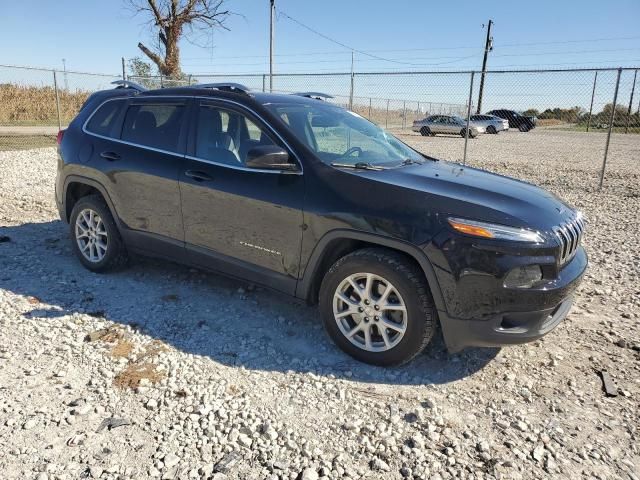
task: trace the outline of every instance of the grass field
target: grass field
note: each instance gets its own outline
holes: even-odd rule
[[[56,105],[55,90],[51,87],[43,87],[23,86],[11,84],[0,84],[0,97],[2,101],[0,105],[0,125],[57,125],[58,117]],[[91,92],[82,90],[69,91],[65,90],[59,90],[60,115],[64,124],[75,116]]]

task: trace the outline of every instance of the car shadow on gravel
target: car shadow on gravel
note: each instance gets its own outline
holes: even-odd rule
[[[325,334],[316,308],[307,306],[287,296],[229,278],[170,263],[146,259],[135,259],[127,269],[106,275],[94,274],[83,268],[70,249],[67,225],[59,221],[0,227],[0,234],[10,239],[0,244],[0,288],[25,297],[32,308],[24,314],[32,318],[64,318],[75,313],[88,314],[132,327],[183,352],[208,357],[215,362],[248,369],[278,372],[310,372],[363,382],[412,385],[443,384],[463,379],[479,371],[496,357],[500,349],[469,349],[459,354],[449,356],[439,333],[426,351],[407,365],[394,368],[378,368],[357,362],[339,350]]]

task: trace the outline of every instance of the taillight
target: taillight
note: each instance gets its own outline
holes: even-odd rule
[[[63,128],[61,131],[60,129],[57,135],[57,144],[60,145],[62,141],[65,131]]]

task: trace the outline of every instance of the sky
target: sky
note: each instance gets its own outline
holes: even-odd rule
[[[321,1],[276,0],[277,9],[275,51],[277,72],[334,72],[351,70],[351,51],[303,28],[287,16],[347,46],[376,57],[355,53],[355,71],[440,70],[480,69],[486,31],[482,25],[493,19],[494,50],[490,53],[488,67],[494,69],[507,68],[623,66],[640,66],[640,0],[585,1],[485,2],[445,2],[397,0],[393,2],[378,0],[325,0]],[[152,46],[154,42],[141,16],[135,16],[127,7],[127,0],[62,0],[57,2],[37,0],[3,1],[0,63],[61,68],[64,57],[67,70],[116,73],[120,70],[120,58],[142,56],[137,47],[138,40]],[[188,73],[263,73],[268,71],[269,0],[226,0],[226,6],[235,13],[227,22],[228,30],[213,33],[213,48],[200,48],[185,41],[182,45],[182,69]]]
[[[493,19],[493,51],[489,53],[488,70],[512,69],[640,66],[640,0],[582,1],[553,0],[484,2],[405,0],[386,1],[378,0],[276,0],[275,45],[275,73],[307,73],[349,72],[354,51],[354,72],[443,71],[465,71],[481,69],[488,19]],[[67,71],[96,72],[119,76],[122,58],[144,57],[137,47],[139,40],[152,48],[158,41],[149,30],[146,17],[133,15],[128,0],[0,0],[3,21],[0,31],[0,82],[50,84],[52,73],[10,69],[1,65],[22,65],[61,69],[64,63]],[[185,41],[181,43],[182,71],[187,74],[238,74],[227,78],[257,89],[262,88],[263,77],[247,77],[252,73],[267,74],[269,45],[269,0],[226,0],[225,4],[233,13],[226,22],[227,30],[212,31],[213,44],[205,48]],[[358,103],[384,109],[389,99],[391,109],[408,108],[423,111],[460,112],[468,98],[469,74],[427,75],[356,76],[354,94]],[[577,105],[589,109],[595,72],[582,72],[566,74],[487,75],[484,111],[508,105],[515,109],[566,107]],[[280,91],[319,90],[346,98],[349,94],[349,75],[338,77],[277,77],[274,88]],[[617,72],[602,72],[598,78],[594,106],[595,112],[611,101]],[[67,74],[59,81],[69,89],[109,88],[110,79]],[[633,83],[633,70],[623,72],[620,90],[621,99],[629,97]],[[477,93],[479,79],[476,75],[474,89]],[[199,81],[221,81],[213,77]]]

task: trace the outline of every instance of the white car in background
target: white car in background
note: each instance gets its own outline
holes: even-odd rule
[[[470,119],[474,124],[482,126],[485,128],[486,133],[492,134],[496,134],[502,131],[509,130],[509,124],[508,120],[492,115],[484,114],[471,115]]]

